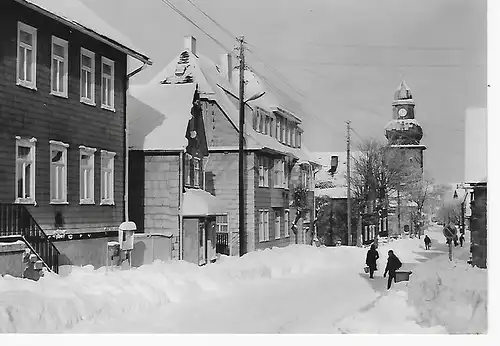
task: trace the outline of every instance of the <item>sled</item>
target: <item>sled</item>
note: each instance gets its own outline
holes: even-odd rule
[[[412,273],[412,271],[396,271],[395,275],[395,279],[393,280],[397,283],[398,282],[406,281],[409,281],[409,278]]]

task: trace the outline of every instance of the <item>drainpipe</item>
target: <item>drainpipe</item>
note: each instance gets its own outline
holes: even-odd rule
[[[129,81],[131,77],[140,72],[146,68],[148,64],[144,61],[143,65],[126,75],[125,81],[124,102],[124,130],[125,134],[124,143],[124,180],[125,184],[124,197],[125,210],[124,213],[125,217],[125,221],[129,222],[129,171],[129,154],[128,133],[128,129],[127,104],[127,97],[129,86]]]
[[[179,260],[183,260],[183,217],[182,213],[183,195],[183,187],[184,181],[183,177],[184,163],[184,158],[183,151],[180,151],[179,154],[179,203],[178,212],[179,218],[178,216],[179,224]]]

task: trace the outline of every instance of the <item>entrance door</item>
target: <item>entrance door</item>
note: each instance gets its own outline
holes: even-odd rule
[[[199,263],[198,256],[198,247],[199,242],[198,237],[198,218],[184,218],[183,221],[183,260],[192,263],[197,264]]]
[[[207,262],[207,248],[206,229],[204,220],[200,220],[199,224],[198,225],[198,238],[199,244],[198,242],[199,247],[198,248],[198,264],[201,265],[205,265]]]

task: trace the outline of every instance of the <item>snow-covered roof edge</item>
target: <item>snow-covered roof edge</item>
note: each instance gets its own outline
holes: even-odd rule
[[[98,25],[90,25],[90,17],[88,22],[84,23],[80,20],[76,19],[77,16],[72,16],[71,14],[58,12],[40,0],[15,0],[15,1],[44,15],[62,23],[96,39],[148,65],[152,65],[152,62],[149,57],[131,44],[126,37],[114,29],[105,22],[79,1],[78,4],[85,7],[88,12],[92,12],[100,24],[100,29],[97,28]],[[108,28],[108,30],[104,30],[104,28]]]

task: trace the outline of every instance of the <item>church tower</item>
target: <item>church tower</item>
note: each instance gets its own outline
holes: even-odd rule
[[[420,169],[423,173],[424,160],[423,159],[423,152],[427,147],[420,143],[423,136],[423,132],[422,128],[415,119],[415,103],[410,89],[404,81],[402,81],[394,94],[394,100],[392,104],[393,118],[385,127],[385,135],[390,146],[395,149],[397,155],[403,164],[408,164]]]

